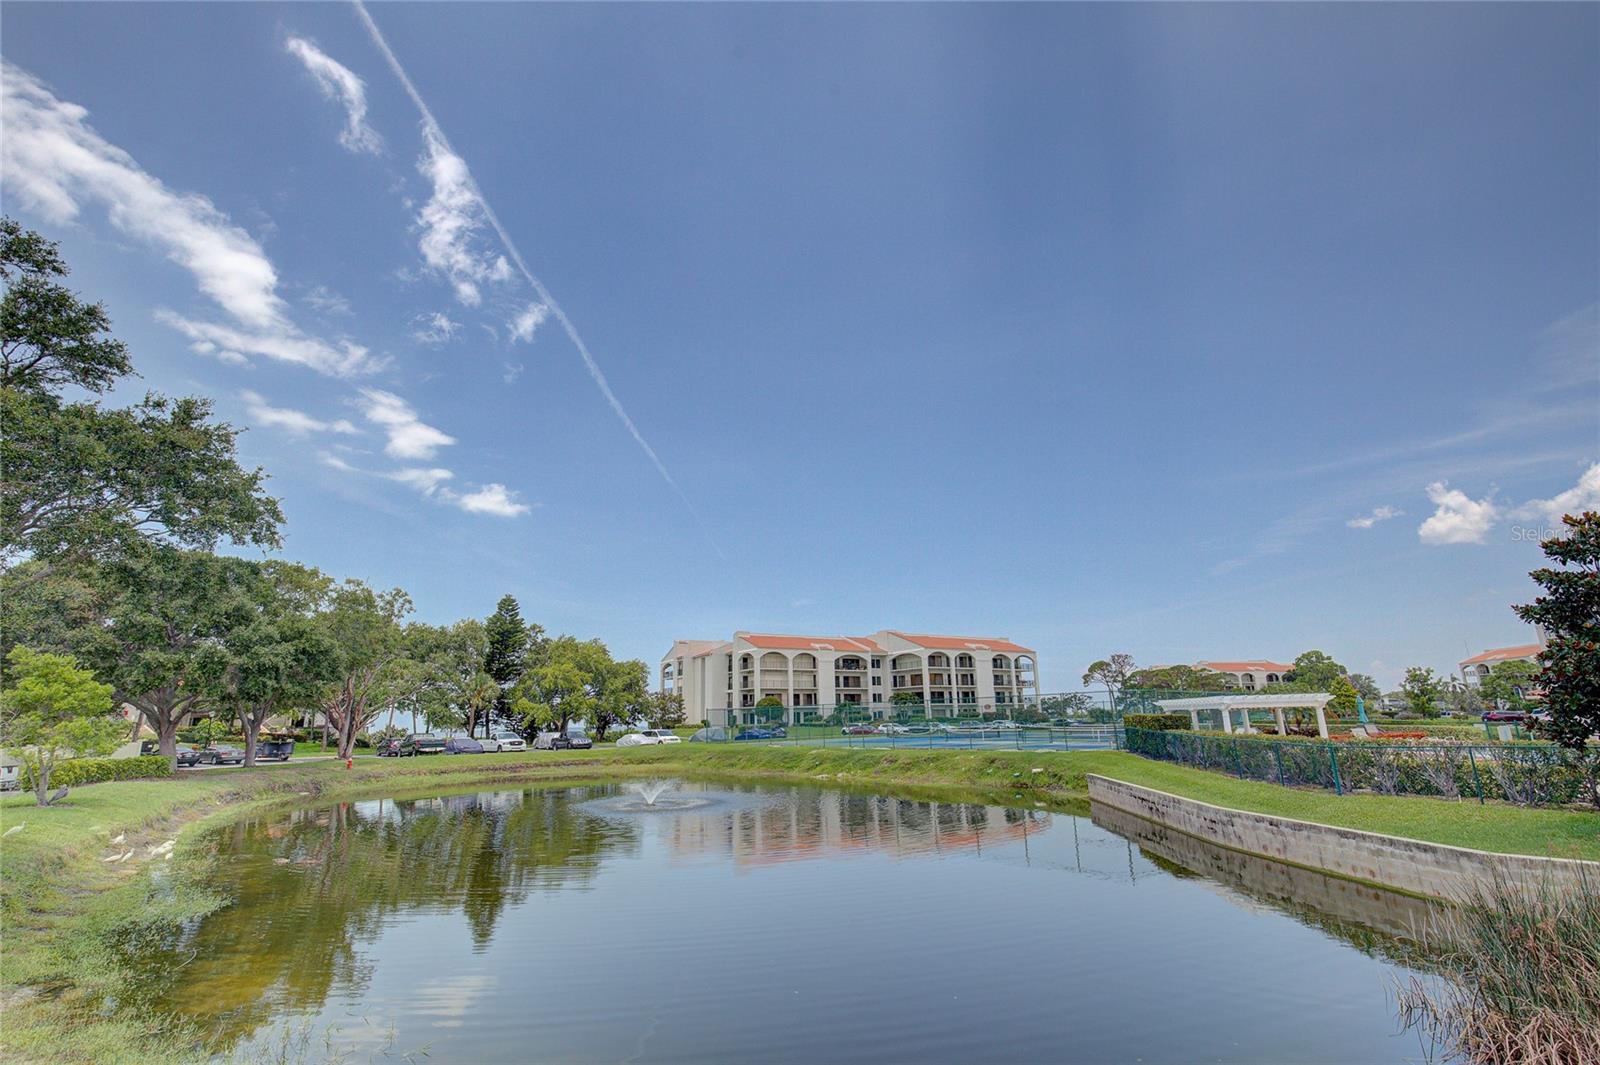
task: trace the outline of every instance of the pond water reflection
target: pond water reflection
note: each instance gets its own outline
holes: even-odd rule
[[[549,788],[337,804],[243,821],[214,834],[218,884],[236,903],[140,954],[146,972],[186,976],[159,1004],[203,1024],[219,1053],[276,1054],[287,1032],[306,1025],[356,1056],[427,1049],[430,1061],[1077,1061],[1414,1061],[1426,1056],[1415,1035],[1399,1035],[1390,991],[1406,951],[1397,936],[1428,916],[1423,904],[1207,847],[1111,810],[1085,816],[984,805],[933,803],[814,788],[730,788],[677,783],[678,808],[638,811],[638,795],[618,787]]]

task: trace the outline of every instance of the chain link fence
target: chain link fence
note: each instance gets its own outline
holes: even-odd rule
[[[1284,785],[1323,788],[1342,794],[1350,792],[1502,800],[1524,806],[1560,806],[1576,804],[1587,797],[1584,756],[1550,744],[1390,744],[1372,741],[1327,742],[1258,738],[1132,728],[1124,729],[1123,748],[1142,756]]]

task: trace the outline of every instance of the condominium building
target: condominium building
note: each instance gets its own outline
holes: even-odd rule
[[[1196,663],[1196,668],[1225,675],[1232,681],[1231,686],[1246,691],[1252,691],[1270,684],[1280,682],[1294,667],[1292,663],[1279,663],[1266,660],[1246,660],[1242,661],[1202,661]]]
[[[1489,675],[1493,667],[1499,663],[1511,661],[1521,661],[1538,665],[1538,655],[1544,650],[1544,643],[1536,643],[1527,645],[1490,649],[1465,659],[1459,663],[1461,677],[1468,685],[1476,685]]]
[[[736,632],[730,640],[677,640],[660,662],[660,690],[682,694],[689,720],[721,725],[757,722],[756,706],[765,699],[777,699],[786,722],[795,723],[822,718],[838,704],[858,706],[875,718],[889,717],[896,693],[911,694],[926,716],[999,714],[1039,696],[1037,658],[1033,650],[1004,638],[930,635],[886,630],[867,636],[811,636]]]

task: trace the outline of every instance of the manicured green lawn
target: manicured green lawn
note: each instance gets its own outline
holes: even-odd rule
[[[1338,795],[1319,790],[1286,788],[1270,783],[1240,780],[1226,775],[1147,759],[1122,752],[1076,752],[1066,756],[1083,770],[1230,808],[1295,818],[1318,823],[1490,851],[1600,860],[1600,812],[1525,808],[1499,803],[1480,804],[1472,799],[1453,801],[1422,797],[1391,797],[1376,795]]]

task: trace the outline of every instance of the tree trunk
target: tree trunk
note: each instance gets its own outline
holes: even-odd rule
[[[245,751],[244,766],[253,768],[257,763],[257,751],[260,731],[264,721],[264,716],[257,716],[254,712],[241,711],[239,717],[244,736]]]
[[[177,752],[176,747],[177,715],[171,714],[145,714],[157,733],[160,755],[175,760]]]
[[[50,767],[49,762],[41,758],[34,770],[34,785],[37,805],[41,807],[48,806],[48,790]]]

